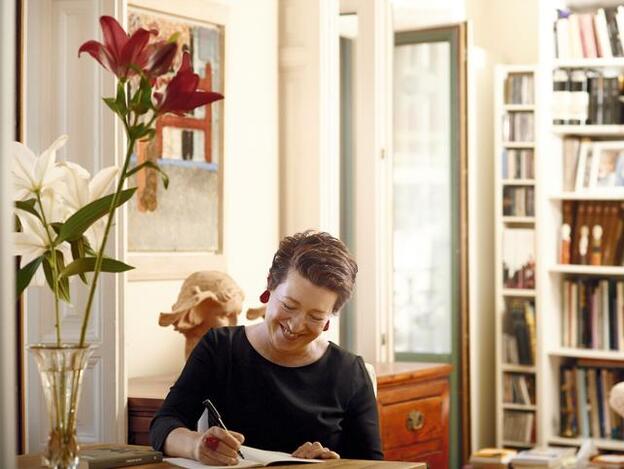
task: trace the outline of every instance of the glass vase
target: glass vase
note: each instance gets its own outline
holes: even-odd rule
[[[46,344],[28,345],[29,351],[33,354],[40,374],[47,407],[50,424],[50,431],[46,447],[42,456],[42,465],[49,468],[60,469],[74,469],[78,467],[79,461],[78,454],[79,448],[76,436],[77,413],[81,389],[82,378],[90,357],[95,347],[90,345],[80,347],[75,344],[50,345]]]

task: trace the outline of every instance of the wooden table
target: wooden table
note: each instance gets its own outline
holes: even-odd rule
[[[322,463],[322,469],[332,469],[336,468],[345,469],[367,469],[371,468],[380,469],[427,469],[426,463],[383,461],[353,460],[341,459],[339,460],[333,460]],[[18,469],[41,469],[41,455],[21,455],[17,457],[18,465]],[[180,467],[164,462],[143,465],[127,466],[133,469],[175,469]],[[298,464],[296,465],[280,465],[280,468],[289,468],[310,469],[318,466],[307,464]]]

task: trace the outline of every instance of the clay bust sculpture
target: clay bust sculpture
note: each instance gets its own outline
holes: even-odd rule
[[[159,325],[165,327],[171,325],[185,336],[185,358],[187,359],[197,343],[209,329],[227,326],[237,325],[237,316],[241,313],[244,293],[232,278],[225,273],[216,271],[199,271],[190,275],[183,283],[176,302],[169,313],[161,313],[159,319]]]

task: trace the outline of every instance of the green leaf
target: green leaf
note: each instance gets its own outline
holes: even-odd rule
[[[88,228],[96,221],[109,212],[113,200],[114,194],[110,194],[94,201],[85,206],[71,216],[62,226],[59,235],[55,240],[55,245],[59,245],[62,241],[73,241],[79,239]],[[137,188],[131,188],[121,191],[116,207],[121,206],[132,197]]]
[[[108,107],[116,114],[121,114],[121,113],[117,105],[116,98],[112,98],[108,97],[110,98],[103,98],[103,100]]]
[[[78,259],[69,264],[61,273],[61,278],[66,278],[75,275],[79,275],[87,272],[91,272],[95,271],[96,257],[86,257],[84,258]],[[101,271],[115,273],[123,272],[134,269],[134,267],[117,260],[110,258],[102,258]]]
[[[32,261],[17,272],[16,283],[16,296],[19,297],[22,293],[28,286],[34,275],[41,264],[44,256],[40,256]]]
[[[148,160],[135,167],[131,170],[127,172],[125,177],[127,178],[131,176],[141,170],[147,167],[156,170],[161,176],[163,183],[165,189],[167,189],[169,184],[169,178],[167,174],[160,168],[158,164],[153,161]]]
[[[63,300],[68,303],[70,302],[70,294],[69,279],[63,277],[59,275],[58,282],[59,298]],[[59,273],[64,271],[65,267],[63,254],[59,250],[55,250],[55,255],[56,253],[57,271]]]
[[[73,261],[86,257],[86,251],[85,244],[86,238],[83,236],[77,240],[73,241],[70,243]],[[87,285],[87,280],[86,276],[82,273],[80,273],[79,276],[83,283]]]
[[[43,257],[43,267],[46,280],[52,292],[55,290],[51,263],[50,259],[51,255],[48,251]],[[65,282],[58,282],[58,289],[59,299],[70,302],[69,291],[69,285],[67,279],[65,279]],[[55,251],[57,262],[57,268],[59,265],[59,257],[61,261],[60,264],[63,265],[62,259],[63,259],[61,251]]]
[[[15,207],[19,209],[27,212],[30,213],[35,216],[39,219],[41,219],[41,217],[34,207],[35,207],[36,202],[35,198],[24,201],[15,201]]]
[[[124,85],[120,81],[117,86],[117,93],[115,103],[120,115],[124,117],[127,115],[128,111],[126,104],[126,98]]]

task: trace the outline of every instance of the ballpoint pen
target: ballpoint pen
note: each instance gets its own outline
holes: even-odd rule
[[[212,403],[210,399],[205,399],[202,403],[206,408],[209,414],[212,414],[213,418],[217,421],[220,427],[227,432],[229,432],[216,408]],[[239,449],[237,452],[239,456],[243,459],[245,459],[241,451]]]

